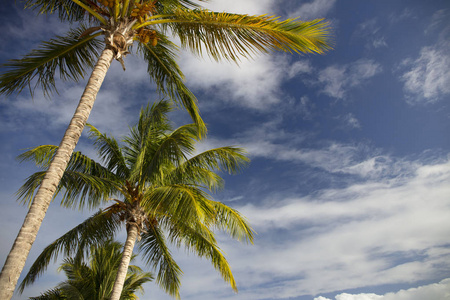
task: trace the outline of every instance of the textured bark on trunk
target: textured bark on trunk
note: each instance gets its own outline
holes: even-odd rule
[[[39,229],[53,196],[81,134],[91,111],[98,92],[112,61],[114,55],[113,51],[109,49],[105,49],[102,53],[97,62],[90,77],[73,117],[65,133],[53,160],[35,196],[21,228],[18,234],[1,272],[0,277],[0,299],[4,300],[11,299],[30,250],[36,238]]]
[[[123,253],[117,274],[110,300],[119,300],[121,295],[128,270],[128,268],[131,258],[134,247],[138,234],[138,228],[136,224],[129,224],[127,230],[127,238],[124,247]]]

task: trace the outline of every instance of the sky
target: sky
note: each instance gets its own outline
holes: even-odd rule
[[[242,61],[239,66],[181,52],[178,61],[186,77],[186,84],[198,98],[203,119],[208,125],[208,138],[199,145],[199,151],[217,146],[238,145],[247,150],[252,163],[237,176],[224,176],[227,185],[213,197],[236,209],[245,215],[257,233],[254,245],[242,244],[219,234],[219,243],[228,258],[240,292],[235,294],[207,261],[173,248],[174,254],[183,271],[181,299],[245,300],[249,299],[332,300],[450,299],[450,119],[450,2],[446,0],[365,0],[212,0],[204,5],[210,10],[257,15],[266,14],[305,20],[324,18],[332,24],[334,49],[323,55],[305,55],[274,53]],[[86,81],[57,83],[59,93],[46,100],[39,89],[31,99],[28,91],[0,99],[0,261],[2,265],[28,210],[17,203],[15,193],[27,177],[37,170],[31,163],[20,163],[15,159],[24,149],[44,144],[58,144],[72,115]],[[124,73],[118,62],[113,63],[95,103],[89,122],[104,132],[121,138],[137,120],[139,108],[160,99],[146,74],[146,69],[137,56],[129,55],[125,61],[127,69]],[[0,63],[19,57],[57,34],[63,34],[70,28],[53,17],[36,16],[11,0],[0,8]],[[62,209],[56,200],[50,207],[25,267],[25,271],[44,247],[93,212]],[[35,284],[12,299],[25,299],[57,285],[65,277],[57,271],[58,261]],[[141,299],[172,299],[153,283],[147,283]],[[95,151],[84,133],[76,149],[91,156]],[[185,112],[180,110],[172,115],[173,123],[179,125],[191,122]]]

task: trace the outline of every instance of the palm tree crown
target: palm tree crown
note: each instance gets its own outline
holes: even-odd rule
[[[178,247],[182,245],[199,256],[208,258],[223,277],[237,291],[236,285],[230,268],[214,237],[214,229],[223,230],[235,239],[253,242],[253,231],[243,217],[235,210],[211,198],[207,191],[215,191],[223,185],[223,180],[215,171],[219,170],[236,174],[248,161],[242,149],[234,147],[222,147],[195,154],[195,142],[199,140],[198,127],[194,124],[184,125],[172,130],[166,115],[172,109],[168,102],[162,101],[141,111],[139,122],[130,131],[120,145],[116,140],[101,133],[94,127],[90,125],[90,132],[103,163],[98,163],[78,152],[74,153],[62,178],[58,191],[63,193],[63,202],[66,206],[81,205],[87,200],[91,206],[96,206],[108,199],[115,202],[102,212],[95,215],[50,245],[37,260],[24,280],[22,287],[32,282],[45,268],[51,258],[64,248],[67,254],[95,242],[100,243],[105,236],[114,235],[121,223],[125,223],[127,231],[127,242],[124,249],[124,263],[127,249],[131,252],[136,240],[140,240],[139,244],[148,264],[158,269],[156,281],[171,295],[179,296],[181,270],[173,259],[166,245],[166,240]],[[57,147],[47,145],[32,149],[21,155],[21,159],[31,159],[44,168],[49,162]],[[30,201],[34,190],[42,180],[43,172],[38,172],[30,176],[19,192],[23,201]],[[126,263],[124,270],[129,267]],[[121,273],[119,268],[118,277]]]
[[[56,287],[45,292],[39,296],[28,298],[31,300],[72,299],[109,300],[122,254],[121,252],[122,244],[107,239],[102,245],[96,245],[91,247],[88,261],[81,260],[77,257],[66,257],[59,269],[63,271],[67,278],[67,280],[61,283]],[[134,265],[130,265],[128,270],[126,279],[121,297],[122,300],[137,300],[136,291],[143,292],[142,284],[151,281],[153,278],[152,273],[144,272],[138,267]]]

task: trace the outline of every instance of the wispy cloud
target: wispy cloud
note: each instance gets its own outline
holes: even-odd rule
[[[404,84],[404,90],[409,104],[420,104],[433,103],[444,99],[450,92],[450,55],[448,50],[450,46],[450,22],[448,21],[450,16],[450,10],[438,10],[432,17],[429,25],[425,32],[429,36],[437,34],[437,42],[433,45],[422,47],[419,55],[415,58],[410,58],[403,61],[401,67],[404,72],[400,75],[400,79]]]
[[[436,102],[443,99],[443,97],[450,94],[450,56],[448,53],[448,47],[443,48],[438,45],[430,47],[425,47],[421,50],[420,55],[417,59],[405,61],[404,64],[408,70],[402,74],[400,78],[404,83],[404,89],[408,97],[408,102],[411,104],[420,104]]]
[[[244,1],[238,0],[229,0],[225,1],[212,1],[205,3],[201,3],[204,7],[213,11],[222,12],[224,11],[232,13],[248,14],[253,15],[258,15],[271,13],[271,9],[270,9],[275,1],[273,0],[248,0]]]
[[[340,126],[340,129],[360,129],[361,127],[361,125],[359,121],[354,115],[353,113],[347,113],[347,114],[337,117],[337,119],[341,120],[343,123],[344,124]]]
[[[401,290],[397,292],[393,292],[382,295],[378,295],[373,293],[369,293],[353,294],[344,293],[340,294],[335,297],[336,300],[416,300],[431,299],[435,300],[448,298],[448,292],[450,289],[450,279],[446,279],[436,283],[422,286],[405,290]],[[331,300],[331,299],[320,296],[313,299],[315,300]]]
[[[357,26],[353,34],[353,38],[356,39],[365,41],[365,47],[368,49],[375,48],[383,48],[388,46],[385,36],[383,35],[382,28],[377,18],[374,18],[361,23]]]
[[[252,60],[242,60],[239,66],[235,64],[225,62],[221,63],[212,63],[207,60],[201,60],[193,58],[185,54],[180,61],[183,70],[185,70],[188,86],[197,89],[201,89],[210,95],[214,95],[215,100],[220,99],[226,102],[230,102],[236,105],[258,109],[266,109],[275,103],[280,102],[280,96],[283,93],[280,88],[282,81],[288,77],[288,74],[298,73],[307,68],[306,64],[303,68],[297,64],[292,67],[297,69],[292,72],[285,56],[260,56]]]
[[[289,16],[292,17],[299,17],[303,20],[307,20],[326,17],[330,10],[332,10],[337,0],[314,0],[303,4]]]
[[[342,99],[346,98],[347,92],[351,89],[356,88],[366,82],[371,78],[382,71],[382,68],[380,64],[370,59],[361,59],[355,62],[345,65],[336,65],[330,66],[319,72],[318,83],[323,86],[322,91],[321,92],[333,98]]]

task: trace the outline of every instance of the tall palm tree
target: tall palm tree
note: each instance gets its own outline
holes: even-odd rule
[[[37,297],[30,297],[29,300],[49,300],[56,299],[63,300],[67,299],[80,300],[109,300],[111,295],[114,282],[121,259],[122,255],[121,249],[123,245],[117,242],[111,240],[107,240],[100,245],[95,245],[91,247],[88,261],[78,259],[77,257],[66,257],[59,269],[65,273],[67,279],[56,287],[46,291]],[[120,299],[125,300],[137,300],[136,291],[143,292],[143,284],[154,279],[152,274],[147,272],[143,272],[140,268],[134,265],[130,265],[126,277],[123,290]],[[135,255],[131,258],[134,259]]]
[[[179,296],[181,270],[171,256],[166,244],[167,240],[178,247],[182,245],[199,256],[208,258],[226,281],[236,290],[236,284],[227,261],[218,246],[213,229],[224,231],[237,240],[253,242],[253,231],[238,212],[219,202],[212,200],[207,191],[213,192],[223,185],[223,180],[215,171],[236,172],[249,161],[243,154],[243,150],[235,147],[220,147],[194,155],[195,145],[199,138],[199,128],[194,124],[185,125],[173,130],[166,116],[172,108],[168,101],[161,101],[141,111],[138,124],[130,129],[130,133],[120,145],[114,138],[106,136],[90,125],[90,133],[103,164],[99,163],[77,152],[73,155],[58,187],[58,192],[64,190],[63,202],[66,206],[81,205],[87,200],[93,205],[99,204],[108,197],[115,202],[102,212],[93,216],[48,246],[33,265],[24,280],[22,287],[32,282],[46,267],[51,258],[64,249],[67,253],[81,249],[94,242],[100,242],[106,236],[113,236],[122,223],[126,225],[127,236],[111,299],[119,299],[133,249],[137,240],[140,240],[140,247],[149,264],[158,269],[157,281],[170,295]],[[46,145],[29,150],[22,155],[22,159],[30,159],[45,168],[58,147]],[[24,201],[30,201],[34,190],[41,184],[45,171],[31,175],[18,193]]]
[[[200,129],[199,134],[204,134],[205,128],[198,111],[196,99],[183,82],[183,76],[174,59],[177,47],[168,37],[173,35],[179,38],[182,46],[199,55],[204,51],[216,60],[223,59],[239,62],[239,57],[250,57],[253,53],[275,50],[306,53],[322,53],[329,48],[328,39],[328,24],[319,20],[304,22],[293,19],[282,21],[270,16],[252,16],[224,13],[217,13],[201,9],[200,5],[189,0],[25,0],[26,7],[36,9],[42,14],[57,13],[62,21],[81,24],[64,36],[58,36],[45,43],[21,59],[11,61],[3,65],[9,70],[0,75],[0,94],[9,94],[22,91],[25,87],[33,82],[47,94],[55,90],[55,77],[58,72],[62,79],[78,80],[84,76],[87,69],[93,69],[78,106],[62,139],[56,154],[37,193],[0,274],[0,299],[10,299],[48,207],[88,118],[98,92],[113,59],[117,59],[124,66],[124,57],[136,41],[136,53],[140,54],[148,65],[148,72],[160,91],[184,106]]]

